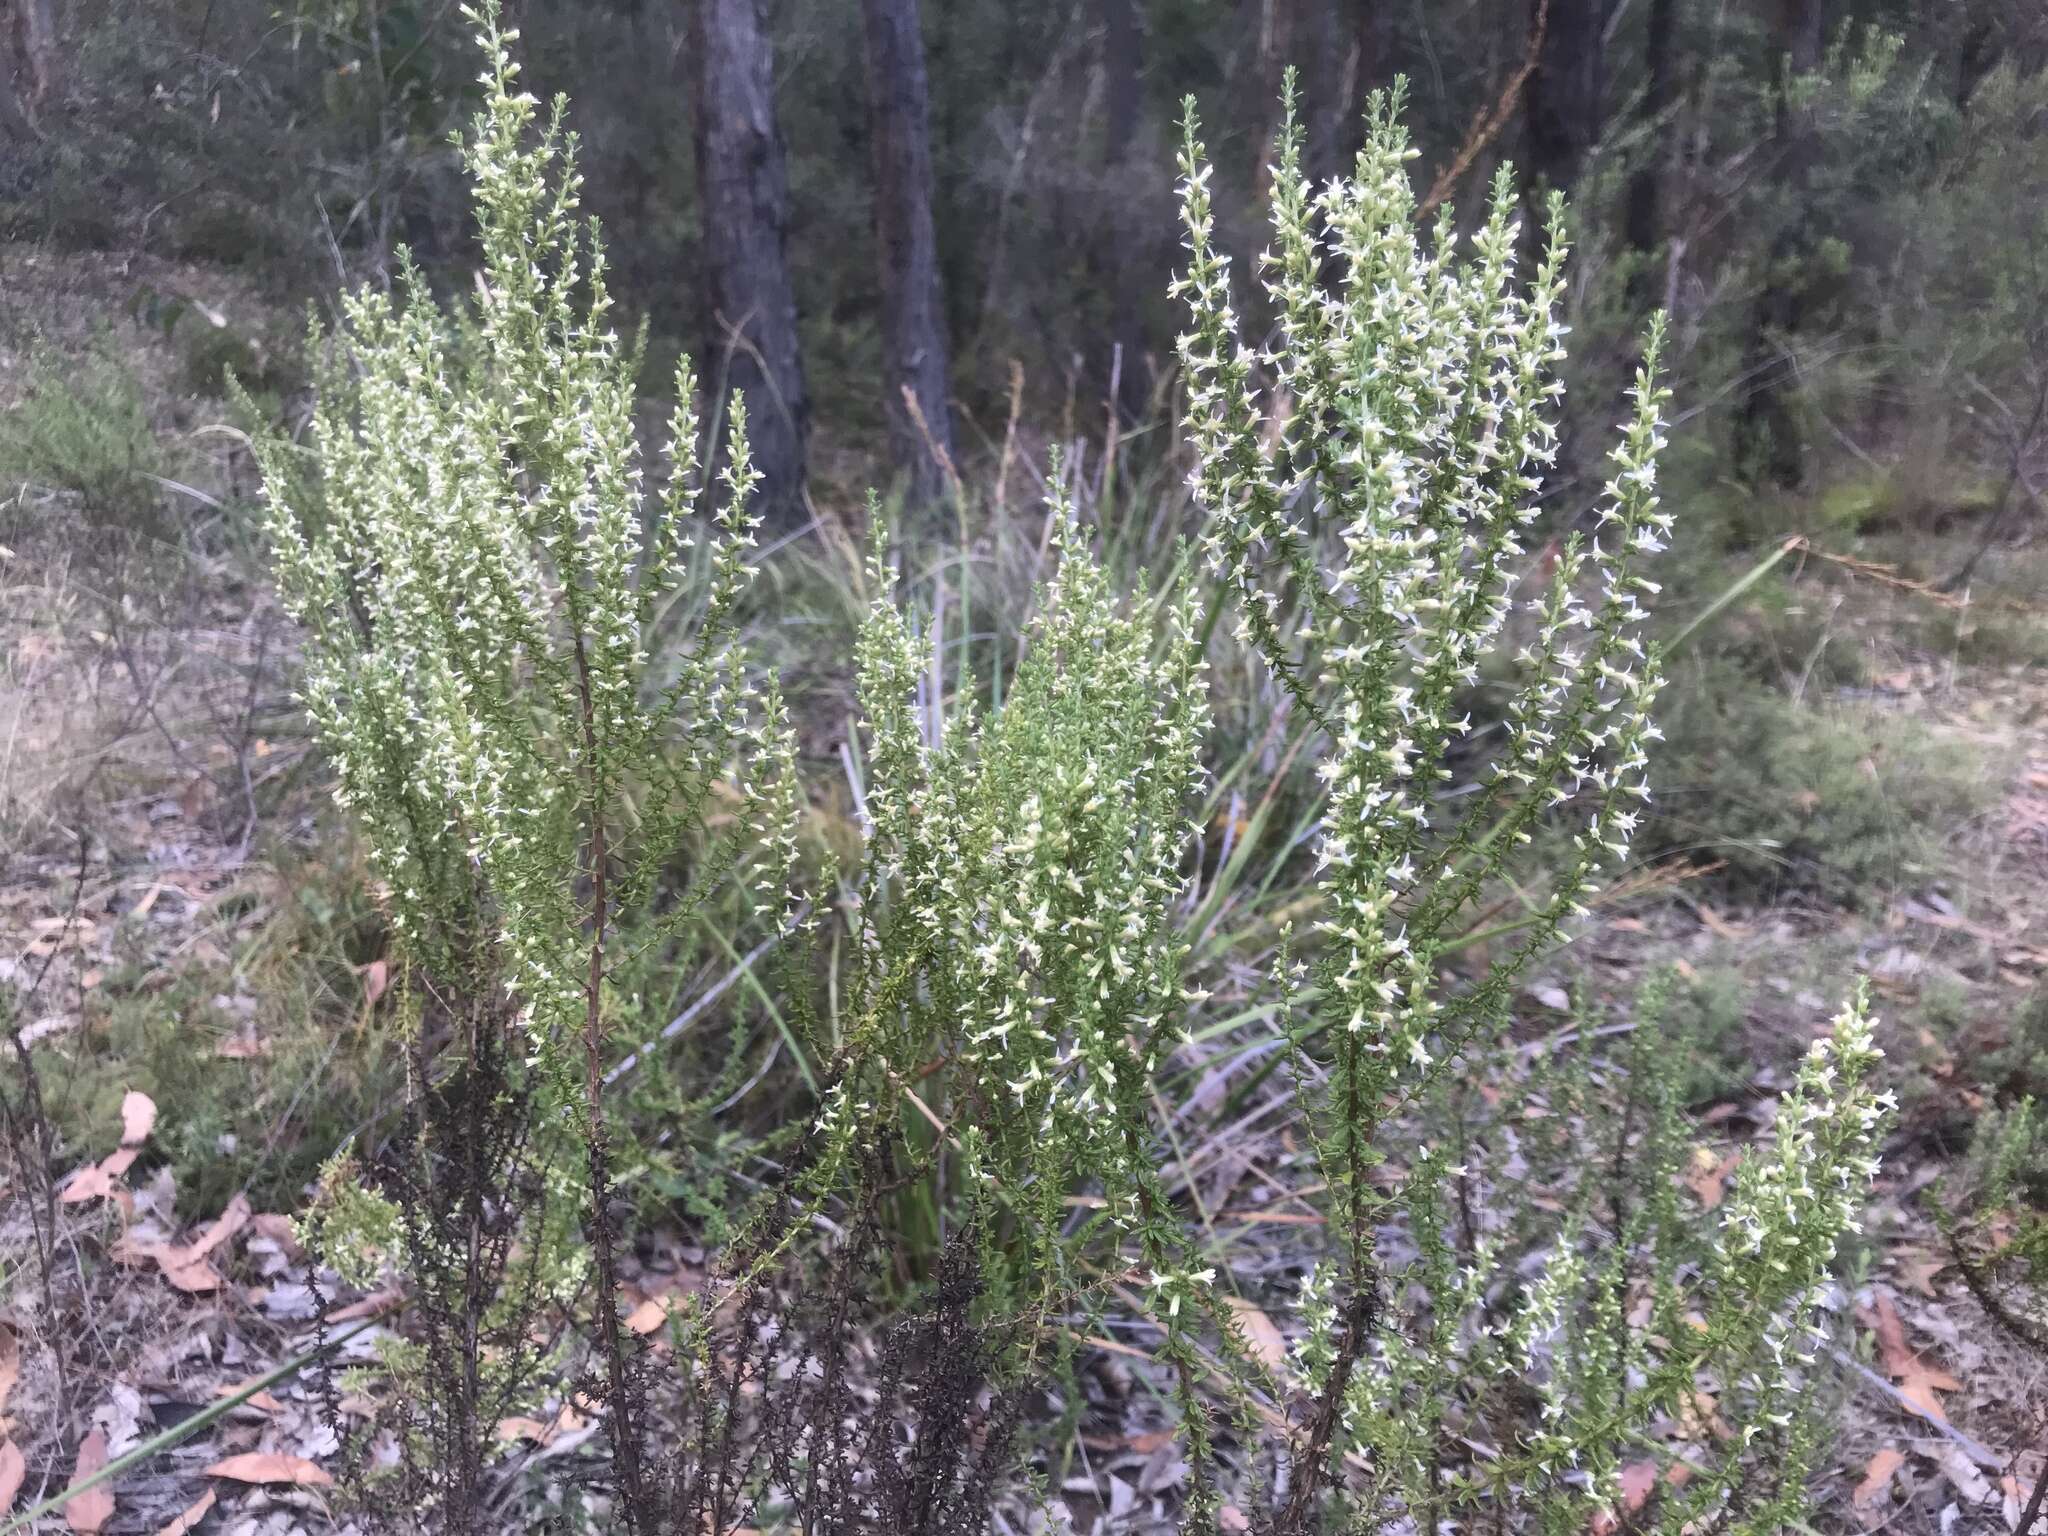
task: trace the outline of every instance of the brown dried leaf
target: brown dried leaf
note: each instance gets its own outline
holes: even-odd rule
[[[0,1440],[0,1514],[12,1506],[25,1479],[25,1461],[22,1451],[10,1440]]]
[[[335,1310],[328,1315],[328,1322],[348,1322],[375,1316],[391,1309],[400,1299],[400,1294],[397,1290],[384,1289],[369,1294],[355,1302]]]
[[[202,1258],[236,1235],[250,1222],[252,1214],[250,1203],[244,1194],[238,1192],[213,1222],[191,1243],[179,1250],[167,1250],[166,1257],[172,1252],[182,1253],[183,1262]]]
[[[366,1006],[374,1007],[388,988],[389,974],[387,961],[380,958],[360,967]]]
[[[216,1491],[209,1487],[199,1499],[159,1531],[156,1536],[187,1536],[194,1531],[213,1507],[217,1498]]]
[[[1638,1461],[1624,1466],[1618,1475],[1619,1501],[1617,1508],[1598,1511],[1591,1520],[1589,1528],[1593,1536],[1611,1536],[1625,1524],[1624,1518],[1641,1510],[1655,1487],[1657,1479],[1657,1465],[1650,1461]]]
[[[1716,1209],[1725,1197],[1727,1182],[1744,1157],[1744,1149],[1738,1148],[1719,1158],[1707,1147],[1696,1147],[1693,1154],[1692,1171],[1684,1181],[1694,1192],[1706,1210]]]
[[[20,1351],[18,1337],[12,1325],[0,1321],[0,1409],[4,1409],[6,1403],[19,1379],[20,1365]]]
[[[1894,1476],[1905,1462],[1905,1455],[1895,1448],[1887,1447],[1875,1453],[1867,1463],[1864,1476],[1853,1491],[1852,1502],[1858,1507],[1866,1507],[1886,1493]]]
[[[1628,1464],[1621,1469],[1618,1477],[1620,1500],[1618,1508],[1598,1511],[1589,1523],[1590,1536],[1611,1536],[1632,1523],[1626,1518],[1641,1510],[1659,1482],[1656,1463],[1647,1460]],[[1684,1461],[1674,1461],[1665,1472],[1662,1480],[1667,1487],[1675,1490],[1682,1487],[1693,1475],[1693,1467]]]
[[[68,1500],[63,1507],[67,1526],[81,1536],[96,1536],[113,1516],[116,1505],[110,1484],[103,1484]],[[77,1487],[104,1468],[108,1460],[108,1445],[105,1433],[97,1428],[86,1436],[79,1449],[70,1486]]]
[[[502,1443],[525,1438],[545,1449],[563,1435],[577,1433],[588,1426],[589,1421],[573,1404],[565,1402],[549,1422],[526,1416],[514,1416],[500,1420],[497,1427],[498,1438]]]
[[[1949,1372],[1925,1363],[1906,1341],[1904,1324],[1889,1294],[1878,1290],[1871,1308],[1861,1314],[1876,1338],[1881,1363],[1898,1386],[1902,1397],[1918,1412],[1931,1420],[1946,1422],[1945,1410],[1938,1393],[1959,1391],[1963,1384]]]
[[[283,1412],[283,1405],[268,1389],[254,1393],[244,1400],[243,1406],[273,1414]],[[249,1379],[239,1382],[224,1384],[216,1390],[215,1397],[229,1397],[239,1392],[249,1385]]]
[[[98,1166],[110,1177],[117,1178],[124,1175],[139,1156],[140,1146],[124,1145],[101,1161]]]
[[[155,1103],[146,1094],[131,1090],[124,1097],[122,1106],[123,1134],[119,1148],[101,1161],[77,1170],[67,1182],[58,1198],[60,1203],[73,1204],[95,1199],[112,1198],[116,1192],[115,1182],[134,1162],[155,1121],[157,1112]]]
[[[304,1250],[298,1239],[296,1227],[291,1216],[279,1213],[258,1213],[251,1218],[251,1228],[257,1235],[276,1243],[286,1258],[296,1260],[304,1257]]]
[[[257,1485],[276,1484],[316,1487],[333,1485],[333,1476],[316,1464],[304,1458],[278,1453],[250,1452],[228,1457],[205,1468],[204,1475]]]
[[[680,1304],[680,1297],[671,1294],[647,1298],[633,1308],[623,1321],[626,1328],[636,1335],[645,1336],[661,1329],[670,1315]]]
[[[1933,1284],[1934,1278],[1950,1266],[1951,1261],[1947,1254],[1912,1252],[1900,1256],[1900,1279],[1908,1288],[1925,1297],[1936,1298],[1939,1294]]]
[[[160,1268],[164,1278],[174,1289],[189,1295],[211,1294],[223,1288],[226,1280],[207,1259],[201,1258],[178,1262],[175,1251],[167,1251],[159,1255]]]
[[[226,1281],[208,1260],[208,1255],[243,1229],[251,1219],[251,1208],[245,1195],[237,1193],[216,1220],[188,1245],[161,1245],[154,1254],[166,1279],[174,1288],[189,1294],[211,1293],[221,1288]]]
[[[1703,924],[1720,938],[1735,939],[1746,937],[1750,931],[1748,926],[1725,919],[1710,906],[1703,904],[1698,908],[1698,914]]]
[[[1250,1355],[1276,1373],[1284,1369],[1288,1355],[1288,1346],[1285,1337],[1264,1311],[1240,1297],[1229,1296],[1225,1299],[1235,1314],[1236,1320],[1246,1337]]]
[[[109,1197],[113,1191],[113,1175],[102,1164],[90,1164],[76,1171],[65,1184],[58,1197],[59,1203],[70,1204]]]

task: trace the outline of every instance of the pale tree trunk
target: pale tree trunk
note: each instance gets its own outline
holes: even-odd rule
[[[885,396],[893,454],[913,503],[929,503],[943,496],[953,452],[945,314],[933,216],[928,82],[916,0],[862,0],[885,357]]]
[[[1392,11],[1395,0],[1345,0],[1344,8],[1348,21],[1348,35],[1341,43],[1345,57],[1339,77],[1339,97],[1343,107],[1336,126],[1337,148],[1335,173],[1348,174],[1353,159],[1364,144],[1364,111],[1370,92],[1392,86],[1396,73],[1395,40]]]
[[[1137,422],[1146,407],[1150,378],[1143,329],[1145,287],[1150,279],[1138,254],[1148,248],[1135,224],[1142,215],[1140,200],[1130,195],[1137,170],[1132,160],[1142,115],[1142,34],[1138,0],[1101,0],[1102,60],[1106,114],[1104,146],[1104,184],[1112,205],[1104,211],[1113,243],[1108,278],[1111,289],[1111,357],[1105,360],[1112,387],[1112,403],[1127,422]]]
[[[809,410],[797,328],[797,311],[786,251],[790,200],[785,155],[775,107],[772,43],[766,33],[760,0],[699,0],[693,15],[694,129],[703,223],[708,382],[721,402],[738,392],[745,400],[754,462],[763,474],[762,507],[772,527],[799,527],[808,517],[804,498]]]
[[[1344,37],[1334,0],[1249,0],[1246,22],[1253,66],[1247,84],[1255,99],[1246,103],[1247,122],[1258,125],[1254,154],[1254,186],[1261,197],[1267,193],[1273,148],[1281,120],[1281,101],[1285,71],[1296,72],[1299,116],[1303,135],[1303,169],[1317,183],[1340,170],[1347,125],[1362,109],[1362,93],[1358,92],[1371,30],[1378,26],[1382,0],[1348,0],[1345,8],[1352,13],[1351,37]]]
[[[1603,133],[1606,79],[1605,34],[1612,0],[1529,0],[1528,12],[1534,64],[1522,86],[1523,142],[1522,191],[1525,202],[1524,239],[1532,253],[1542,241],[1547,228],[1547,202],[1552,191],[1573,196]],[[1579,424],[1569,414],[1563,419],[1548,479],[1549,492],[1582,506],[1581,484],[1586,461]]]
[[[28,140],[42,137],[38,119],[61,92],[61,58],[54,0],[0,0],[0,131],[16,139]]]

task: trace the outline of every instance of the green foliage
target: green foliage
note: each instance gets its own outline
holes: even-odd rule
[[[374,1244],[407,1270],[425,1326],[402,1363],[422,1400],[410,1456],[445,1527],[476,1528],[494,1417],[544,1365],[529,1324],[589,1280],[620,1524],[638,1533],[756,1523],[780,1500],[823,1529],[978,1530],[1006,1481],[1019,1392],[1072,1366],[1075,1321],[1115,1301],[1143,1312],[1189,1471],[1183,1528],[1274,1496],[1266,1528],[1389,1530],[1499,1514],[1525,1527],[1574,1532],[1617,1501],[1620,1465],[1711,1376],[1741,1429],[1656,1520],[1767,1530],[1796,1512],[1814,1440],[1800,1414],[1819,1297],[1868,1185],[1884,1114],[1861,1000],[1811,1049],[1775,1130],[1710,1222],[1679,1206],[1680,1072],[1661,986],[1641,997],[1623,1059],[1595,1055],[1596,1019],[1533,1060],[1511,1038],[1516,985],[1626,857],[1641,819],[1659,663],[1644,642],[1645,563],[1670,531],[1654,489],[1662,430],[1654,329],[1594,520],[1530,592],[1514,582],[1555,442],[1564,250],[1554,231],[1525,281],[1512,181],[1504,174],[1469,245],[1449,215],[1418,233],[1398,96],[1377,98],[1356,176],[1311,188],[1291,118],[1275,165],[1270,354],[1242,343],[1191,115],[1182,178],[1191,322],[1181,348],[1204,550],[1223,602],[1303,730],[1325,785],[1307,936],[1286,939],[1265,990],[1329,1222],[1290,1364],[1253,1352],[1222,1276],[1164,1182],[1175,1132],[1156,1085],[1205,995],[1187,976],[1206,911],[1188,910],[1208,705],[1202,596],[1189,581],[1125,595],[1089,554],[1056,465],[1047,575],[1001,685],[946,690],[946,624],[900,605],[879,539],[856,656],[862,723],[860,868],[823,861],[807,902],[791,889],[801,800],[777,689],[754,683],[735,641],[752,519],[742,411],[707,549],[695,549],[694,380],[679,372],[669,484],[643,498],[631,421],[632,355],[610,327],[602,247],[582,226],[561,109],[538,134],[494,7],[483,7],[488,97],[468,147],[485,262],[474,306],[447,316],[409,271],[399,300],[356,295],[321,379],[312,488],[283,444],[265,447],[271,533],[287,602],[307,633],[304,697],[381,879],[415,1040],[407,1135],[368,1200],[340,1167],[323,1241]],[[661,1472],[645,1360],[620,1336],[609,1081],[649,968],[687,963],[728,881],[791,938],[766,1006],[819,1089],[774,1194],[737,1229],[724,1282],[676,1325],[683,1431]],[[1486,892],[1512,878],[1531,915],[1467,982],[1447,970]],[[1476,728],[1464,702],[1490,659],[1509,683],[1498,730]],[[1309,1396],[1308,1432],[1282,1444],[1256,1406],[1297,1386]],[[859,1336],[887,1252],[899,1301],[870,1353]],[[877,1407],[847,1385],[864,1351],[877,1358]],[[1472,1080],[1501,1082],[1505,1107],[1468,1108]],[[1446,798],[1457,760],[1476,787]]]
[[[1623,1449],[1704,1370],[1756,1383],[1748,1434],[1773,1433],[1783,1473],[1743,1516],[1764,1530],[1798,1506],[1806,1437],[1790,1416],[1797,1390],[1785,1343],[1809,1324],[1839,1238],[1853,1221],[1884,1106],[1866,1081],[1875,1053],[1860,1006],[1816,1046],[1780,1124],[1779,1157],[1750,1171],[1709,1247],[1705,1331],[1683,1327],[1670,1185],[1677,1071],[1655,1042],[1635,1064],[1609,1177],[1580,1183],[1585,1206],[1527,1249],[1471,1225],[1474,1143],[1415,1136],[1405,1108],[1502,1057],[1514,982],[1622,859],[1638,822],[1659,664],[1640,642],[1641,559],[1662,549],[1670,524],[1653,491],[1661,431],[1654,328],[1592,534],[1566,542],[1545,590],[1519,599],[1510,578],[1553,445],[1563,255],[1559,217],[1526,290],[1517,279],[1514,184],[1503,174],[1469,260],[1460,260],[1451,217],[1418,236],[1396,97],[1377,102],[1355,180],[1310,188],[1291,124],[1274,170],[1275,246],[1264,261],[1279,337],[1271,346],[1272,384],[1292,409],[1268,414],[1212,242],[1206,168],[1191,134],[1183,171],[1193,325],[1181,344],[1211,563],[1237,597],[1242,631],[1328,738],[1316,959],[1278,978],[1337,1248],[1305,1292],[1312,1329],[1300,1359],[1321,1412],[1293,1471],[1284,1528],[1309,1529],[1318,1482],[1340,1480],[1347,1455],[1368,1459],[1376,1481],[1346,1517],[1362,1530],[1506,1510],[1545,1529],[1575,1530],[1614,1499]],[[1489,880],[1515,867],[1537,828],[1562,824],[1571,851],[1546,871],[1524,932],[1469,987],[1446,987],[1438,961]],[[1459,695],[1490,651],[1519,641],[1502,739],[1482,753],[1478,793],[1453,801],[1431,794],[1474,728]],[[1722,1504],[1743,1480],[1739,1451],[1669,1514],[1672,1530]],[[1499,1460],[1446,1457],[1449,1424],[1495,1422]],[[1540,1253],[1539,1277],[1503,1315],[1489,1288]],[[1638,1279],[1654,1285],[1664,1326],[1631,1324],[1625,1299]],[[1492,1397],[1501,1376],[1518,1377],[1542,1404],[1533,1421]],[[1512,1230],[1530,1209],[1509,1180],[1489,1191]],[[1413,1255],[1391,1284],[1388,1231]],[[1653,1043],[1664,1003],[1650,996],[1639,1025]],[[1651,1193],[1626,1213],[1627,1168]],[[1333,297],[1320,281],[1332,260],[1343,275]],[[1595,1241],[1595,1202],[1612,1205]]]
[[[1670,987],[1665,1026],[1680,1065],[1677,1089],[1681,1105],[1704,1104],[1739,1093],[1747,1085],[1751,1057],[1746,1036],[1748,979],[1738,971],[1717,968]]]
[[[2009,1106],[1994,1109],[1980,1117],[1960,1174],[1937,1187],[1934,1211],[1974,1296],[2002,1332],[2039,1355],[2048,1352],[2048,1125],[2035,1098],[2028,1096]]]
[[[2038,986],[2012,1015],[2006,1040],[1986,1060],[1986,1076],[2008,1099],[2029,1098],[2048,1101],[2048,985]]]
[[[1025,634],[1023,656],[1000,711],[980,722],[967,708],[948,721],[935,701],[917,706],[924,657],[902,613],[880,600],[861,637],[861,697],[871,736],[865,797],[869,832],[853,941],[862,959],[847,982],[840,1055],[848,1068],[824,1107],[825,1169],[840,1165],[870,1136],[856,1103],[908,1114],[893,1078],[935,1059],[959,1062],[960,1076],[934,1085],[942,1119],[971,1107],[966,1163],[1005,1191],[1004,1208],[1018,1226],[996,1283],[1056,1298],[1065,1196],[1085,1181],[1100,1186],[1120,1222],[1161,1200],[1144,1125],[1151,1078],[1177,1033],[1178,974],[1186,943],[1173,922],[1205,713],[1189,598],[1120,614],[1106,578],[1078,548],[1068,506],[1053,501],[1058,567]],[[869,580],[887,587],[879,556]]]
[[[766,851],[753,888],[777,886],[793,849],[794,788],[776,694],[753,688],[734,642],[734,607],[749,577],[751,471],[739,412],[717,511],[696,473],[692,378],[679,370],[670,479],[644,495],[633,418],[635,358],[612,326],[603,247],[578,215],[578,181],[559,105],[539,133],[493,5],[477,12],[487,63],[487,97],[467,146],[484,261],[474,307],[445,315],[410,267],[398,296],[355,294],[319,373],[312,485],[286,443],[262,444],[271,537],[286,606],[306,632],[302,700],[337,770],[337,797],[356,817],[407,967],[406,1004],[415,1022],[414,1150],[388,1170],[389,1194],[403,1212],[403,1255],[431,1324],[422,1376],[434,1498],[458,1529],[481,1517],[481,1466],[497,1453],[494,1412],[540,1364],[524,1341],[535,1314],[572,1294],[588,1237],[617,1466],[635,1499],[640,1410],[615,1305],[612,1140],[603,1102],[622,948],[683,956],[699,912],[755,853]],[[737,772],[748,785],[724,831],[710,831],[713,790]],[[481,1338],[509,1341],[487,1380],[460,1367]],[[498,1208],[489,1242],[459,1238],[482,1200]],[[765,759],[769,787],[746,770]]]
[[[1664,717],[1671,736],[1665,768],[1669,803],[1658,825],[1658,841],[1728,862],[1724,879],[1747,899],[1803,895],[1852,909],[1875,909],[1905,887],[1940,877],[1947,869],[1947,831],[1984,808],[1990,776],[1976,749],[1932,737],[1914,721],[1856,702],[1813,699],[1802,703],[1710,667],[1679,695]]]
[[[27,482],[76,494],[91,517],[145,527],[153,522],[160,496],[149,476],[163,467],[163,457],[136,377],[107,341],[100,340],[81,357],[63,356],[49,349],[38,350],[32,361],[26,397],[0,419],[0,482]]]

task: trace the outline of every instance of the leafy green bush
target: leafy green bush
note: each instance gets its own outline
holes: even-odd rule
[[[0,418],[0,482],[28,482],[78,495],[88,513],[101,520],[128,519],[144,525],[153,519],[160,497],[151,476],[162,467],[162,456],[137,379],[109,344],[102,340],[78,358],[40,349],[33,359],[26,398]]]
[[[638,1536],[795,1519],[814,1529],[969,1533],[1025,1481],[1026,1392],[1072,1373],[1085,1320],[1114,1305],[1139,1315],[1188,1472],[1182,1527],[1212,1532],[1232,1502],[1275,1532],[1399,1529],[1486,1518],[1575,1531],[1622,1500],[1622,1468],[1710,1377],[1741,1429],[1654,1512],[1658,1525],[1772,1529],[1798,1508],[1814,1438],[1803,1414],[1820,1293],[1875,1168],[1874,1049],[1860,1002],[1811,1050],[1775,1134],[1711,1219],[1684,1212],[1672,1182],[1683,1124],[1658,990],[1639,1000],[1629,1054],[1605,1058],[1594,1018],[1532,1061],[1510,1038],[1516,982],[1624,859],[1640,821],[1659,665],[1642,643],[1644,566],[1669,529],[1653,488],[1661,432],[1654,335],[1595,523],[1529,596],[1512,583],[1554,439],[1564,248],[1554,232],[1528,282],[1506,176],[1468,253],[1449,218],[1418,237],[1397,97],[1378,100],[1356,178],[1310,189],[1291,121],[1276,164],[1272,371],[1240,339],[1190,111],[1184,174],[1189,425],[1208,559],[1243,634],[1314,734],[1326,791],[1307,935],[1285,941],[1260,1011],[1292,1076],[1328,1237],[1287,1321],[1295,1349],[1253,1348],[1224,1275],[1165,1177],[1175,1130],[1156,1085],[1206,995],[1189,973],[1192,821],[1208,715],[1198,594],[1120,592],[1092,559],[1054,474],[1054,554],[999,709],[942,689],[942,630],[899,605],[878,543],[859,652],[861,867],[791,891],[802,802],[776,688],[751,676],[734,634],[752,524],[742,416],[706,550],[694,549],[693,380],[681,371],[668,486],[644,496],[630,417],[632,358],[610,326],[601,246],[581,225],[559,110],[538,139],[494,5],[481,6],[487,98],[469,147],[485,260],[474,308],[444,317],[419,282],[349,300],[312,439],[317,495],[283,444],[264,450],[280,579],[308,638],[305,699],[370,847],[406,966],[396,986],[417,1030],[408,1136],[369,1191],[338,1166],[314,1231],[330,1251],[379,1249],[407,1272],[420,1321],[400,1363],[418,1394],[407,1447],[422,1520],[466,1532],[486,1521],[495,1421],[550,1362],[534,1320],[585,1307],[610,1442],[603,1519]],[[788,936],[772,1001],[819,1080],[773,1185],[736,1223],[720,1281],[675,1319],[663,1375],[622,1328],[612,1078],[622,1067],[621,946],[671,956],[753,904]],[[1444,970],[1483,892],[1512,869],[1532,916],[1469,984]],[[1505,727],[1482,739],[1459,701],[1495,649],[1511,654]],[[1480,762],[1477,794],[1441,797],[1451,753]],[[1297,1393],[1309,1404],[1296,1433],[1260,1408]],[[1464,1083],[1492,1079],[1505,1109],[1471,1109]],[[1554,867],[1529,867],[1540,829],[1569,849]]]
[[[2048,1125],[2036,1100],[2030,1096],[1981,1116],[1959,1176],[1936,1186],[1932,1208],[1973,1295],[2002,1333],[2041,1356],[2048,1355]]]
[[[1803,704],[1711,668],[1678,691],[1664,718],[1670,737],[1662,763],[1667,790],[1657,841],[1727,862],[1725,880],[1747,900],[1798,895],[1864,911],[1880,907],[1904,888],[1939,878],[1950,870],[1944,837],[1986,804],[1988,776],[1978,755],[1962,744],[1934,739],[1914,722],[1853,701],[1814,700]]]
[[[2029,1098],[2048,1101],[2048,985],[2038,985],[2014,1013],[2004,1042],[1986,1057],[1984,1080],[1996,1086],[2002,1096],[2010,1100]]]

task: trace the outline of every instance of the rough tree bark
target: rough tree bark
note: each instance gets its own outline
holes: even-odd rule
[[[933,217],[928,85],[917,0],[862,0],[874,181],[876,237],[880,257],[886,400],[893,452],[913,503],[930,503],[943,495],[953,450],[945,312]]]
[[[1346,173],[1364,141],[1364,108],[1371,91],[1391,87],[1397,73],[1396,42],[1392,0],[1346,0],[1349,24],[1344,63],[1339,79],[1342,114],[1337,125],[1337,174]]]
[[[693,121],[702,210],[709,384],[727,401],[735,390],[745,396],[754,461],[763,473],[762,506],[771,526],[785,529],[802,524],[808,513],[803,499],[810,414],[797,329],[797,312],[786,249],[790,189],[773,93],[773,52],[759,0],[700,0],[692,13]]]
[[[1349,0],[1343,8],[1359,10],[1347,39],[1332,0],[1247,0],[1246,24],[1252,65],[1246,84],[1252,98],[1244,103],[1245,121],[1255,126],[1254,185],[1259,197],[1266,195],[1274,141],[1281,121],[1281,98],[1285,71],[1296,71],[1303,142],[1303,164],[1312,181],[1318,182],[1339,171],[1347,127],[1362,109],[1362,94],[1355,92],[1367,43],[1365,19],[1383,9],[1380,0]]]

